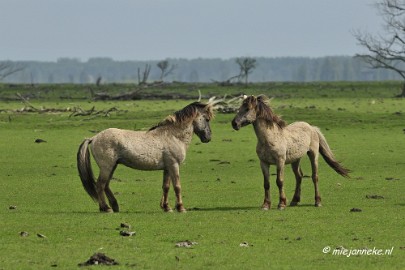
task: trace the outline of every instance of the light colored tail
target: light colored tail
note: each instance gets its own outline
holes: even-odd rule
[[[343,177],[350,178],[349,174],[350,170],[344,167],[343,167],[341,163],[335,159],[334,155],[329,146],[326,140],[326,139],[319,129],[320,128],[315,128],[319,138],[319,150],[323,158],[329,166],[333,169],[339,174],[343,176]]]
[[[96,189],[96,184],[93,172],[91,166],[90,157],[90,153],[88,147],[91,142],[91,139],[85,139],[79,147],[79,149],[77,155],[77,165],[81,181],[85,190],[93,200],[97,201],[98,197]]]

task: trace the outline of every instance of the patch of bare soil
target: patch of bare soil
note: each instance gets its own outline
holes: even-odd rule
[[[115,259],[110,258],[103,253],[95,253],[85,262],[77,264],[79,265],[77,266],[84,267],[82,266],[101,265],[118,265],[119,263],[114,260]]]

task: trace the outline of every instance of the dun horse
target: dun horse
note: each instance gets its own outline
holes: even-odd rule
[[[267,102],[268,98],[262,95],[257,97],[251,96],[245,98],[238,112],[232,122],[233,129],[238,130],[245,125],[252,124],[258,140],[256,150],[260,163],[264,179],[264,202],[261,209],[267,210],[271,207],[269,175],[269,169],[270,165],[276,165],[277,169],[277,177],[276,182],[279,189],[279,200],[278,209],[285,209],[286,205],[286,197],[284,189],[284,170],[285,164],[291,164],[296,180],[296,186],[294,196],[290,205],[295,207],[300,201],[301,187],[301,183],[303,175],[300,165],[300,160],[306,153],[311,161],[312,173],[312,178],[315,190],[315,206],[321,206],[321,199],[318,186],[318,158],[320,153],[327,164],[339,174],[345,177],[349,177],[349,170],[343,167],[335,158],[324,136],[321,132],[318,127],[312,126],[305,122],[297,122],[287,125],[280,117],[273,113]]]
[[[168,193],[171,180],[176,194],[176,209],[180,212],[186,211],[182,203],[181,188],[179,173],[179,166],[185,159],[187,149],[192,139],[193,133],[197,135],[203,143],[208,143],[211,139],[211,129],[209,123],[213,116],[212,106],[195,102],[172,114],[148,131],[134,131],[109,128],[88,139],[84,140],[80,146],[77,155],[77,164],[80,177],[85,190],[99,205],[100,212],[119,212],[118,203],[109,185],[114,172],[119,163],[134,169],[145,170],[163,170],[163,194],[160,205],[164,211],[171,212],[168,201]],[[100,170],[97,182],[96,182],[91,168],[89,147],[94,158]],[[107,196],[110,206],[106,202],[105,195]]]

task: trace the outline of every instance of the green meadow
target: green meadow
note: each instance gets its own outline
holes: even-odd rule
[[[180,91],[192,100],[90,101],[87,86],[72,86],[44,85],[36,87],[0,85],[0,191],[0,269],[76,269],[94,253],[101,252],[120,263],[111,269],[405,269],[405,153],[405,99],[393,98],[399,93],[400,83],[394,82],[373,83],[310,83],[306,84],[280,83],[251,85],[247,88],[239,87],[222,88],[212,85],[182,85],[178,88],[154,89],[158,93],[173,93]],[[323,207],[314,207],[314,194],[309,161],[305,156],[302,161],[304,176],[300,206],[277,210],[278,190],[275,181],[275,168],[271,167],[271,185],[272,207],[268,212],[260,209],[264,196],[262,175],[255,151],[256,138],[251,125],[234,132],[231,126],[232,114],[217,114],[211,125],[213,137],[210,143],[202,144],[195,135],[188,151],[186,161],[180,168],[183,201],[188,213],[164,213],[159,206],[161,196],[162,171],[137,171],[119,165],[110,184],[120,206],[121,213],[103,214],[98,212],[98,207],[83,190],[76,167],[76,153],[83,139],[109,127],[137,130],[146,130],[168,115],[190,103],[196,95],[198,88],[205,97],[213,95],[265,94],[273,98],[270,106],[288,122],[305,121],[320,127],[338,159],[352,171],[350,180],[339,176],[320,158],[319,179]],[[41,113],[14,111],[27,105],[15,98],[17,92],[23,95],[34,93],[29,102],[36,108],[75,108],[106,110],[113,107],[119,109],[104,116],[72,116],[70,111]],[[289,202],[294,192],[295,177],[287,165],[285,176],[285,188]],[[118,85],[104,85],[102,89],[115,93],[128,90],[132,86]],[[196,243],[190,247],[176,247],[176,243],[187,240]],[[120,229],[137,232],[132,237],[120,236]],[[174,192],[172,188],[168,196],[174,207]],[[121,223],[131,224],[131,228],[120,228]],[[105,268],[93,265],[90,269]],[[93,162],[93,169],[97,174],[97,167]],[[34,143],[38,139],[47,142]]]

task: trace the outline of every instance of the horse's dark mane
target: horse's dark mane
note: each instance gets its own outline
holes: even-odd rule
[[[189,122],[191,119],[195,118],[198,112],[201,111],[205,111],[207,114],[208,120],[211,120],[213,118],[213,114],[212,107],[209,105],[199,102],[193,102],[182,109],[178,111],[175,112],[174,115],[170,115],[167,117],[162,121],[156,125],[150,128],[149,131],[153,130],[159,127],[168,125],[173,124],[180,124]]]
[[[253,96],[248,97],[246,101],[249,107],[251,108],[255,107],[257,118],[264,119],[269,125],[271,128],[275,123],[279,128],[284,128],[287,124],[280,116],[274,113],[270,107],[269,108],[268,101],[269,99],[264,95],[259,95],[257,98]]]

